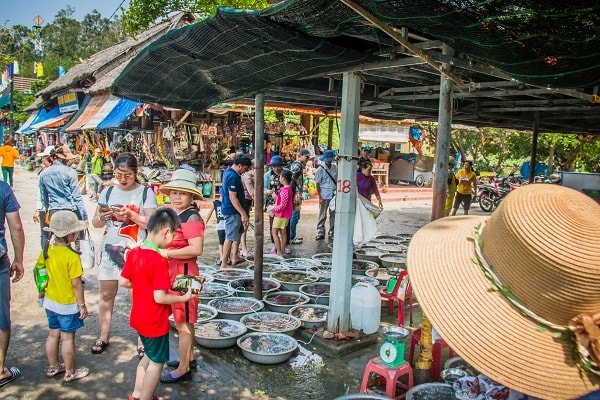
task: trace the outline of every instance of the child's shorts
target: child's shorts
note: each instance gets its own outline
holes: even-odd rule
[[[49,327],[51,329],[58,329],[62,332],[73,332],[80,328],[84,326],[83,320],[79,318],[80,314],[78,313],[67,315],[62,315],[50,310],[46,309],[46,313]]]
[[[225,240],[226,232],[225,230],[217,230],[218,237],[219,243],[219,245],[223,245]]]
[[[290,219],[286,218],[275,217],[273,221],[273,228],[281,229],[285,229],[287,226],[289,222],[289,220]]]
[[[155,363],[159,364],[163,364],[169,360],[169,334],[158,337],[154,338],[148,338],[141,335],[140,336],[141,341],[144,347],[144,353],[149,359]]]

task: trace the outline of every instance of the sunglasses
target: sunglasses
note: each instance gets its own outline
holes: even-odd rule
[[[117,180],[127,179],[128,180],[135,178],[135,175],[132,173],[128,173],[124,174],[120,173],[115,173],[114,176]]]

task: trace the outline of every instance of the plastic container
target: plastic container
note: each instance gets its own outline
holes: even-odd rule
[[[350,311],[350,315],[353,329],[362,329],[365,334],[371,334],[379,331],[381,307],[381,298],[378,290],[373,285],[359,281],[351,290]]]

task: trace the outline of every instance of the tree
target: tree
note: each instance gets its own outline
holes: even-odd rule
[[[260,10],[269,6],[267,0],[165,0],[130,0],[129,7],[124,14],[124,22],[125,30],[130,34],[135,34],[146,29],[155,23],[158,19],[166,19],[172,12],[186,12],[197,13],[206,17],[215,14],[218,7],[229,7],[243,9]]]

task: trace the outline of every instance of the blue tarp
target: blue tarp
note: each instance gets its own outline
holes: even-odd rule
[[[10,93],[7,93],[0,95],[0,108],[4,108],[5,107],[9,108],[10,100]]]
[[[536,162],[535,169],[535,176],[546,175],[547,173],[548,168],[547,164],[539,162]],[[520,170],[520,175],[525,178],[529,177],[530,169],[530,162],[524,162],[521,167]]]
[[[121,98],[118,103],[104,119],[98,124],[97,129],[108,128],[115,128],[122,124],[141,103]]]
[[[30,134],[34,132],[30,127],[31,126],[52,118],[59,116],[61,114],[58,106],[49,111],[44,108],[40,109],[36,117],[28,125],[20,127],[17,133]]]

